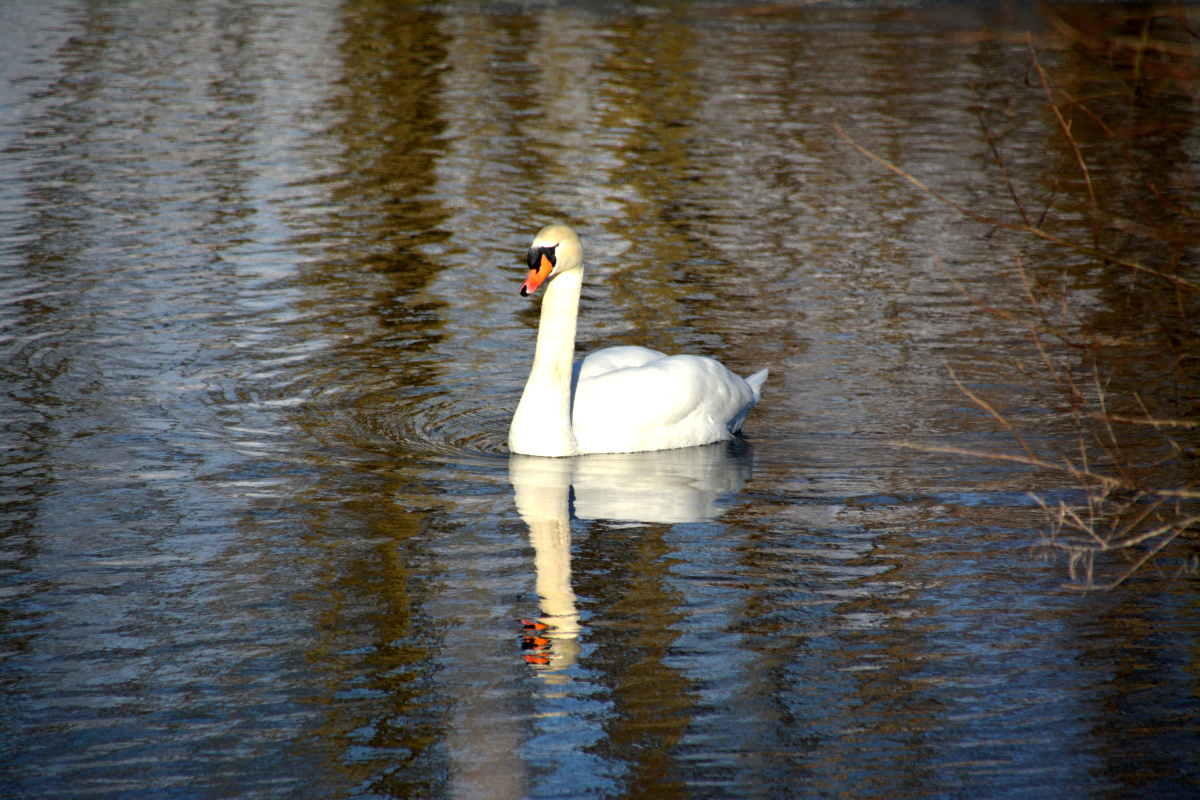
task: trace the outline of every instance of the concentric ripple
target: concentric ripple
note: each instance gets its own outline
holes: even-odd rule
[[[310,422],[361,449],[391,453],[401,452],[414,455],[447,457],[454,460],[491,459],[508,456],[506,440],[511,411],[497,405],[484,405],[485,398],[446,393],[386,399],[375,396],[346,405],[319,403],[309,407]]]

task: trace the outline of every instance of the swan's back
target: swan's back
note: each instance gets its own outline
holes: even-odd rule
[[[679,448],[725,440],[737,433],[750,410],[757,402],[768,371],[763,370],[744,380],[711,358],[688,355],[670,356],[642,347],[616,347],[594,353],[575,365],[573,378],[572,427],[580,452],[632,452]]]

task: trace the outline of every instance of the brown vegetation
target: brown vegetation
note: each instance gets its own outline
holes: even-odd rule
[[[968,452],[974,456],[1014,462],[1066,476],[1080,490],[1075,503],[1038,497],[1050,525],[1041,543],[1047,553],[1065,553],[1071,587],[1112,589],[1137,574],[1175,575],[1200,568],[1200,258],[1200,205],[1191,158],[1200,92],[1200,41],[1195,10],[1176,5],[1045,8],[1051,34],[1027,41],[1030,57],[1027,82],[1058,134],[1057,170],[1039,187],[1017,187],[1004,160],[1005,108],[975,97],[980,130],[1014,213],[1002,218],[966,207],[839,133],[859,151],[965,216],[1042,244],[1035,257],[1014,256],[1020,302],[1007,309],[983,302],[958,286],[983,312],[1022,328],[1038,357],[1020,365],[1046,405],[1073,424],[1079,444],[1073,451],[1044,456],[997,406],[951,374],[959,389],[1015,438],[1020,453]],[[1062,58],[1089,61],[1090,79],[1070,88],[1057,84],[1037,53],[1056,46]],[[1106,296],[1103,317],[1077,300],[1080,271]]]

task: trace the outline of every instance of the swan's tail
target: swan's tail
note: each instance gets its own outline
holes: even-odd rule
[[[745,378],[745,380],[752,390],[754,395],[755,403],[759,402],[761,398],[761,388],[767,379],[769,373],[769,369],[763,369]]]
[[[763,369],[743,379],[753,392],[753,401],[745,406],[735,418],[731,420],[728,427],[731,434],[735,434],[739,432],[745,419],[750,411],[761,399],[761,388],[768,376],[768,369]]]

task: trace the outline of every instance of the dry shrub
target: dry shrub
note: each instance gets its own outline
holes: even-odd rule
[[[1045,405],[1071,421],[1078,443],[1070,452],[1041,456],[997,405],[973,391],[950,372],[960,390],[1014,436],[1022,451],[1014,454],[926,448],[1018,463],[1067,477],[1078,490],[1074,503],[1037,496],[1050,526],[1039,544],[1046,553],[1065,553],[1072,588],[1113,588],[1135,576],[1173,576],[1200,568],[1200,258],[1200,215],[1189,147],[1200,89],[1200,37],[1195,10],[1176,5],[1056,7],[1043,10],[1052,33],[1028,44],[1030,57],[1027,84],[1058,134],[1057,166],[1036,189],[1016,185],[1004,160],[1005,116],[1012,108],[975,97],[979,127],[1014,213],[1003,219],[973,211],[839,133],[860,152],[962,214],[1031,242],[1036,255],[1014,258],[1019,302],[1007,309],[984,303],[959,287],[985,313],[1022,328],[1038,354],[1032,362],[1019,364]],[[1056,47],[1068,58],[1089,62],[1087,88],[1059,86],[1038,58],[1039,48]],[[1079,273],[1105,294],[1104,313],[1079,298]]]

